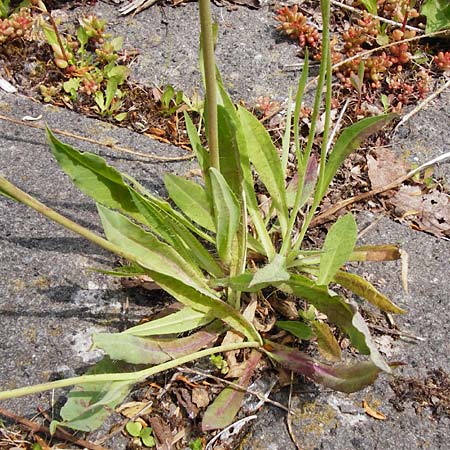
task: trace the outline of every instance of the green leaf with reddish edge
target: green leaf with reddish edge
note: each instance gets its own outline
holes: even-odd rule
[[[367,138],[381,129],[398,116],[395,114],[386,114],[378,116],[366,118],[359,121],[346,128],[341,134],[333,147],[325,167],[324,177],[320,184],[319,200],[324,196],[334,176],[344,160]]]
[[[183,258],[170,246],[160,241],[154,236],[143,229],[118,212],[110,210],[98,204],[98,209],[101,220],[107,239],[115,244],[119,247],[134,255],[138,264],[147,269],[160,272],[168,276],[176,277],[188,284],[201,290],[207,288],[206,283],[199,268],[189,263]]]
[[[357,295],[363,298],[383,311],[398,314],[403,314],[407,312],[393,303],[385,296],[378,291],[372,284],[361,277],[355,274],[342,271],[338,271],[334,276],[333,281],[348,289]]]
[[[223,271],[213,256],[184,224],[178,218],[178,217],[160,206],[158,202],[154,202],[151,198],[145,198],[130,188],[134,202],[143,216],[146,220],[149,227],[152,231],[163,239],[175,249],[188,263],[197,265],[207,272],[216,277],[223,276]]]
[[[441,30],[450,28],[450,3],[446,0],[427,0],[423,5],[421,10],[421,14],[427,18],[426,27],[426,33],[429,33]]]
[[[374,383],[381,371],[373,362],[360,362],[349,365],[344,364],[334,365],[318,362],[306,354],[298,350],[278,344],[273,342],[265,341],[264,348],[268,356],[284,367],[303,375],[317,383],[329,388],[346,393],[350,393],[358,391]]]
[[[222,174],[214,168],[210,168],[211,191],[213,199],[214,213],[216,232],[216,246],[220,257],[226,264],[230,264],[233,258],[233,244],[237,235],[240,222],[240,204],[234,193]]]
[[[184,283],[177,278],[173,278],[160,273],[149,270],[148,273],[155,282],[181,303],[193,309],[222,320],[233,328],[237,332],[245,336],[251,341],[262,342],[261,337],[252,324],[244,318],[242,314],[234,308],[228,304],[207,292],[200,291],[193,287]]]
[[[54,428],[59,425],[77,430],[90,432],[95,430],[100,427],[116,406],[122,402],[129,393],[135,383],[135,379],[131,381],[119,381],[92,383],[87,383],[73,388],[67,395],[68,400],[62,408],[60,414],[63,420],[61,421],[53,421],[51,425]],[[104,373],[120,373],[130,370],[130,366],[123,362],[113,361],[106,357],[86,372],[90,375]]]
[[[349,305],[353,312],[352,324],[360,333],[364,335],[366,344],[369,349],[370,357],[372,361],[377,367],[386,372],[389,373],[391,372],[389,365],[386,363],[379,352],[377,347],[374,341],[372,340],[368,326],[359,312],[356,305],[350,304]]]
[[[193,310],[192,308],[184,307],[184,308],[174,313],[168,315],[164,317],[147,322],[130,328],[121,333],[124,334],[142,337],[157,335],[172,334],[185,332],[206,325],[214,320],[214,318],[201,312]]]
[[[310,326],[303,322],[290,320],[292,321],[277,321],[275,325],[279,328],[288,332],[302,340],[307,340],[311,339],[312,335],[312,331]]]
[[[139,337],[127,334],[117,333],[94,333],[92,337],[93,343],[95,347],[100,348],[114,360],[120,360],[134,364],[148,364],[155,365],[193,353],[198,351],[213,344],[219,335],[214,329],[218,329],[217,325],[214,327],[209,326],[210,330],[201,330],[187,337],[171,339],[152,339]]]
[[[232,423],[240,408],[245,394],[245,389],[248,385],[251,378],[262,356],[260,352],[253,350],[245,366],[244,371],[237,384],[243,388],[243,390],[238,390],[231,387],[227,387],[219,394],[211,405],[207,409],[204,414],[202,422],[202,430],[207,431],[224,428]]]
[[[340,361],[342,358],[341,350],[339,344],[333,334],[329,326],[325,323],[314,319],[311,323],[312,328],[317,338],[318,349],[321,355],[326,359],[332,361]]]
[[[286,199],[285,183],[285,179],[280,158],[270,136],[267,131],[257,118],[244,108],[239,107],[238,112],[243,132],[245,136],[246,146],[249,158],[255,168],[258,175],[270,194],[273,203],[277,211],[283,235],[285,233],[288,219],[288,211]]]
[[[266,284],[270,283],[270,284],[289,280],[290,276],[286,269],[286,258],[278,254],[276,254],[272,261],[266,265],[260,268],[255,272],[251,281],[247,287],[251,288],[257,285]]]
[[[327,234],[320,257],[319,273],[317,283],[319,285],[328,285],[337,271],[347,262],[353,251],[357,238],[357,225],[350,212],[344,216],[339,218],[331,227]]]
[[[301,209],[306,203],[312,195],[317,181],[318,171],[318,164],[317,157],[314,153],[313,155],[311,155],[306,168],[305,175],[302,192],[298,208]],[[287,185],[286,191],[288,207],[291,208],[294,206],[295,198],[297,193],[298,187],[298,174],[295,174],[293,180]]]
[[[202,186],[195,182],[169,173],[164,174],[164,183],[170,197],[173,201],[187,217],[204,228],[210,231],[215,231],[215,227],[210,208],[208,198],[206,192]]]
[[[400,259],[401,255],[400,254],[399,248],[397,245],[389,244],[383,245],[375,245],[361,246],[355,247],[348,261],[391,261]]]

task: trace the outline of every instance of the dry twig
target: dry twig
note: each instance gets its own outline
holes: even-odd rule
[[[380,16],[372,14],[365,10],[358,9],[335,0],[331,0],[331,4],[355,13],[361,15],[365,13],[369,16],[380,21],[396,27],[401,28],[405,27],[407,29],[422,33],[424,32],[422,29],[412,26],[384,18]]]
[[[49,428],[45,426],[36,423],[30,420],[23,417],[17,415],[7,410],[0,408],[0,415],[8,418],[24,426],[34,433],[42,433],[51,436]],[[83,439],[77,438],[69,433],[61,429],[57,429],[53,435],[59,439],[71,442],[79,447],[84,448],[91,450],[108,450],[106,448]]]
[[[163,162],[173,162],[194,159],[194,154],[176,157],[166,157],[153,154],[148,154],[129,149],[125,147],[118,146],[114,144],[85,137],[69,132],[57,129],[52,129],[52,133],[72,138],[82,141],[107,147],[113,150],[138,156],[147,159]],[[8,122],[37,129],[46,130],[43,125],[28,123],[21,120],[6,116],[0,114],[0,120],[8,121]]]
[[[316,226],[326,222],[337,212],[343,208],[355,203],[361,201],[379,194],[396,188],[404,182],[423,170],[440,162],[450,159],[450,151],[431,160],[412,170],[403,176],[386,185],[341,201],[324,211],[313,219],[310,226]]]

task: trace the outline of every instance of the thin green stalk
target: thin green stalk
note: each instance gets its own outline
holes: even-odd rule
[[[321,0],[322,18],[323,22],[322,43],[322,58],[320,68],[319,78],[313,114],[311,121],[311,127],[306,150],[304,156],[303,162],[306,164],[310,156],[311,151],[314,138],[315,127],[318,117],[318,111],[315,106],[320,104],[320,97],[318,104],[316,103],[318,99],[318,94],[320,96],[326,79],[326,102],[325,125],[322,142],[319,175],[314,198],[313,203],[304,220],[299,234],[292,246],[293,251],[299,249],[309,226],[321,199],[322,185],[326,159],[326,148],[329,135],[330,125],[331,101],[331,83],[332,79],[329,30],[330,28],[330,0]]]
[[[65,227],[107,250],[133,262],[137,262],[134,255],[123,250],[119,247],[107,240],[63,216],[45,205],[18,188],[0,175],[0,193],[2,191],[16,200],[32,208],[43,215]]]
[[[203,59],[205,75],[205,86],[206,94],[207,116],[208,142],[210,157],[210,166],[220,170],[219,157],[218,132],[217,117],[217,102],[216,79],[216,72],[214,50],[214,43],[213,30],[211,16],[210,0],[199,0],[199,5],[201,32],[201,43],[203,51]]]
[[[158,373],[171,369],[189,362],[212,354],[236,350],[246,348],[260,348],[260,344],[256,342],[245,342],[243,343],[234,343],[206,349],[171,361],[136,372],[118,373],[111,373],[91,375],[86,375],[78,377],[74,377],[56,381],[0,392],[0,400],[24,396],[55,389],[89,383],[97,383],[119,381],[130,381],[130,383],[136,383]]]

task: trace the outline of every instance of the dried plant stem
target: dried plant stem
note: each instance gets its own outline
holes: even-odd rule
[[[352,61],[363,58],[372,54],[380,51],[384,49],[404,43],[411,42],[431,37],[434,37],[446,35],[450,35],[450,30],[442,30],[438,31],[429,33],[409,38],[383,45],[379,47],[364,51],[337,63],[332,66],[333,71]],[[289,65],[284,69],[288,70],[299,70],[303,67],[303,63]],[[316,77],[309,81],[308,86],[309,87],[317,81],[319,77]]]
[[[216,441],[220,439],[221,436],[230,430],[234,428],[256,419],[257,419],[257,415],[252,415],[243,418],[233,423],[219,432],[219,433],[210,440],[205,448],[205,450],[211,450],[213,449],[213,445]]]
[[[42,433],[48,436],[52,435],[48,427],[38,424],[26,418],[17,415],[5,409],[0,408],[0,415],[8,418],[24,426],[34,433]],[[82,448],[85,448],[91,450],[108,450],[100,445],[99,445],[80,438],[77,438],[71,434],[61,429],[57,429],[53,435],[55,437],[62,440],[68,441]]]
[[[366,199],[398,187],[402,183],[428,167],[432,166],[440,162],[450,159],[450,151],[431,160],[412,170],[405,175],[384,186],[372,190],[339,202],[332,207],[327,209],[312,220],[310,226],[316,226],[326,222],[331,219],[332,216],[341,209],[359,201]]]
[[[362,10],[340,2],[335,0],[330,0],[331,4],[355,13],[362,15],[363,12],[371,17],[380,21],[399,28],[403,28],[403,24],[399,22],[393,20],[387,19],[377,15],[369,13],[368,11]],[[405,28],[407,29],[422,33],[424,32],[424,30],[416,27],[405,24]]]
[[[180,372],[191,373],[203,376],[232,387],[236,390],[245,392],[258,398],[262,402],[271,404],[283,410],[288,411],[288,407],[276,401],[272,400],[266,396],[260,393],[235,383],[213,375],[206,373],[202,371],[190,368],[184,367],[179,367],[178,369]]]
[[[78,135],[73,133],[57,129],[50,130],[55,134],[56,134],[76,139],[81,141],[103,146],[107,147],[113,150],[138,156],[144,158],[162,162],[173,162],[192,159],[196,156],[191,154],[185,156],[173,157],[166,157],[153,154],[148,154],[132,150],[125,147],[118,146],[112,143],[108,143]],[[6,116],[0,114],[0,119],[8,122],[36,129],[45,130],[45,126],[37,124],[28,123],[18,119]]]

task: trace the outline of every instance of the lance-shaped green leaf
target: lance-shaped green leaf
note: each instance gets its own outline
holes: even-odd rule
[[[323,252],[320,257],[319,271],[317,284],[322,285],[328,285],[337,271],[347,262],[353,251],[357,238],[357,226],[353,216],[349,213],[337,220],[330,229],[326,237],[323,247]]]
[[[348,127],[341,133],[335,144],[325,167],[323,180],[320,181],[320,199],[324,196],[331,181],[344,160],[367,138],[378,131],[397,116],[396,114],[387,114],[363,119]]]
[[[194,353],[203,348],[208,347],[217,339],[218,333],[211,329],[211,331],[203,330],[197,332],[189,336],[181,338],[169,339],[146,338],[120,333],[97,333],[93,334],[92,338],[94,346],[103,350],[112,360],[119,360],[134,364],[148,364],[155,365],[190,354]]]
[[[240,220],[240,207],[239,202],[222,174],[214,168],[210,168],[211,187],[212,191],[216,232],[216,244],[219,255],[226,264],[230,263],[232,256],[231,252],[234,240],[238,231]]]
[[[335,275],[333,279],[335,282],[348,289],[357,295],[363,298],[383,311],[398,314],[403,314],[407,312],[396,305],[385,296],[378,291],[372,284],[361,277],[355,274],[342,271],[338,271]]]
[[[164,182],[170,197],[182,212],[193,221],[209,231],[214,231],[215,229],[213,218],[212,218],[209,204],[206,192],[202,186],[195,182],[172,174],[167,173],[164,177]]]
[[[200,270],[187,263],[173,248],[166,244],[161,242],[155,237],[130,221],[130,220],[118,212],[110,210],[98,204],[98,209],[105,233],[108,239],[119,247],[134,255],[138,264],[147,269],[170,276],[178,278],[187,284],[200,289],[207,287]]]
[[[237,332],[247,337],[250,341],[261,342],[261,337],[252,324],[244,318],[240,312],[231,306],[210,293],[191,286],[185,283],[179,279],[170,277],[158,272],[152,272],[150,269],[148,272],[158,285],[181,303],[205,314],[220,319],[232,327]]]
[[[184,308],[176,312],[161,318],[157,319],[132,327],[122,332],[122,334],[144,337],[158,335],[182,333],[206,325],[212,321],[213,317],[187,307]]]
[[[125,184],[121,174],[115,169],[106,163],[104,159],[99,156],[92,153],[85,152],[81,152],[69,145],[63,143],[56,138],[47,127],[47,138],[53,154],[61,167],[71,178],[75,185],[83,192],[91,197],[97,202],[107,207],[119,210],[131,216],[142,223],[143,219],[133,201],[127,185]]]
[[[53,430],[59,425],[77,430],[90,432],[95,430],[100,427],[115,407],[123,401],[131,390],[136,380],[130,381],[118,381],[91,383],[87,383],[76,387],[69,392],[67,401],[60,412],[63,421],[53,421],[51,425]],[[130,366],[122,362],[112,361],[106,357],[89,370],[87,373],[91,375],[102,373],[118,373],[128,371]]]
[[[372,340],[369,329],[364,319],[358,311],[356,304],[349,304],[349,305],[353,312],[352,325],[361,333],[365,336],[365,343],[369,349],[370,357],[372,361],[377,367],[386,372],[389,373],[391,372],[389,365],[385,362],[378,350],[378,349],[374,341]]]
[[[81,152],[67,144],[60,142],[47,128],[47,136],[53,153],[63,170],[69,175],[76,186],[83,192],[91,197],[98,203],[125,213],[141,223],[148,225],[134,202],[128,184],[123,180],[126,180],[137,188],[139,195],[143,194],[175,217],[189,229],[204,239],[211,242],[210,236],[200,230],[180,214],[173,210],[169,204],[153,196],[131,177],[121,173],[106,163],[104,159],[93,153]]]
[[[303,322],[291,320],[289,321],[277,321],[276,324],[277,327],[290,333],[296,337],[302,340],[307,340],[311,339],[312,335],[312,331],[310,326]]]
[[[157,202],[150,198],[145,198],[130,188],[134,202],[145,219],[150,229],[169,244],[189,263],[193,265],[197,265],[214,276],[218,277],[223,276],[223,271],[213,256],[193,234],[176,215],[172,214],[172,211],[168,211]]]
[[[185,110],[184,116],[186,128],[192,149],[195,152],[197,160],[204,175],[208,170],[210,165],[209,158],[209,154],[206,149],[202,146],[198,132],[191,119],[188,113]]]
[[[361,246],[355,247],[348,261],[391,261],[400,259],[401,255],[399,249],[397,245],[389,244],[383,245],[375,245]]]
[[[341,350],[339,344],[333,334],[329,326],[326,323],[316,320],[311,321],[311,326],[317,338],[317,343],[318,349],[321,355],[326,359],[332,361],[340,361],[342,358]]]
[[[243,191],[242,174],[239,150],[237,129],[238,125],[235,120],[236,115],[234,105],[232,113],[225,107],[219,105],[217,109],[218,119],[219,147],[219,157],[220,171],[236,198],[240,199]],[[214,201],[214,193],[213,198]]]
[[[341,392],[350,393],[358,391],[374,383],[381,371],[376,365],[371,362],[360,362],[349,365],[331,365],[319,362],[302,352],[273,342],[266,341],[264,348],[269,357],[270,357],[284,367],[303,375],[311,380],[324,386]]]
[[[289,280],[290,276],[286,269],[286,258],[278,254],[276,254],[273,260],[268,264],[257,270],[248,286],[250,288],[262,284],[270,284]]]
[[[224,428],[231,424],[235,418],[240,408],[245,395],[245,389],[248,385],[251,378],[261,358],[261,353],[253,350],[245,366],[244,371],[237,383],[243,390],[238,390],[231,387],[227,387],[219,394],[211,405],[206,409],[202,422],[202,430],[207,431]]]
[[[267,189],[271,196],[272,202],[277,210],[283,234],[285,232],[288,218],[288,213],[285,188],[284,175],[280,158],[270,136],[267,131],[257,118],[244,108],[240,107],[238,111],[243,133],[244,133],[247,146],[248,155],[259,177]]]

